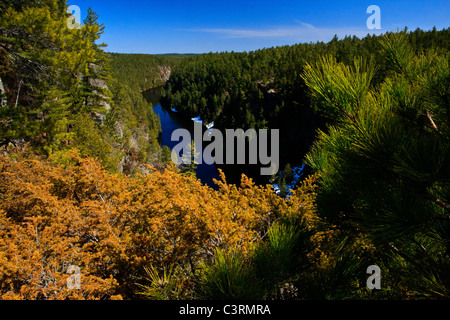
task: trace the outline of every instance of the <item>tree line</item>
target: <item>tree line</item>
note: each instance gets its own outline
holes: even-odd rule
[[[379,42],[380,36],[368,35],[362,39],[351,35],[339,40],[336,35],[330,42],[305,43],[263,49],[250,52],[226,52],[197,55],[186,59],[174,69],[164,87],[162,102],[165,106],[176,109],[187,117],[195,117],[199,115],[207,123],[213,121],[217,129],[234,128],[280,128],[280,148],[282,168],[288,163],[298,166],[316,138],[316,129],[325,127],[326,121],[322,115],[315,111],[314,102],[310,98],[309,90],[301,75],[307,63],[314,64],[323,55],[329,54],[334,56],[337,61],[347,65],[353,63],[354,56],[366,59],[372,59],[377,66],[377,70],[372,80],[374,85],[382,82],[387,76],[387,65],[382,54],[383,49]],[[428,48],[435,48],[440,52],[447,52],[448,48],[449,28],[439,31],[435,29],[428,31],[417,29],[411,32],[406,32],[407,42],[411,44],[414,52],[419,53]]]

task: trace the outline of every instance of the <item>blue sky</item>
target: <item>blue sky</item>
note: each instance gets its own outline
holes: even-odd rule
[[[362,37],[370,33],[382,33],[407,26],[410,31],[419,27],[427,31],[435,25],[438,30],[449,27],[450,15],[450,1],[420,1],[416,0],[402,1],[326,1],[240,0],[223,1],[215,0],[175,0],[156,1],[150,0],[69,0],[67,4],[80,6],[83,20],[88,7],[92,7],[99,15],[106,28],[101,40],[109,45],[106,51],[125,53],[196,53],[230,51],[248,51],[268,47],[307,42],[328,41],[336,34],[341,38],[348,34]],[[370,15],[366,11],[367,7],[374,4],[381,8],[381,30],[371,30],[367,28],[366,22]]]

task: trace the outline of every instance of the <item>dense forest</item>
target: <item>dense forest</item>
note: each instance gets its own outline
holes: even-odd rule
[[[382,47],[378,36],[368,35],[362,39],[348,36],[340,41],[336,36],[328,43],[307,43],[239,53],[228,52],[195,56],[183,61],[172,73],[164,88],[162,103],[168,107],[174,107],[189,118],[199,116],[208,123],[213,121],[218,129],[233,128],[280,128],[280,153],[282,169],[288,164],[298,166],[314,141],[317,128],[324,128],[325,123],[323,115],[315,111],[314,102],[310,98],[309,90],[301,76],[306,63],[313,64],[324,55],[332,55],[338,61],[347,65],[352,64],[354,58],[372,59],[378,69],[371,82],[375,86],[379,84],[387,77],[387,68],[382,52]],[[418,29],[406,34],[407,40],[416,54],[428,48],[434,48],[439,52],[447,52],[450,29],[439,31],[435,29],[429,32]],[[257,167],[240,168],[252,176],[256,176],[252,169]]]
[[[180,65],[180,62],[191,55],[181,54],[151,55],[145,54],[127,54],[109,53],[112,74],[115,79],[119,79],[129,87],[130,89],[144,91],[148,89],[164,85],[169,78],[171,72],[174,67]]]
[[[0,108],[0,146],[32,150],[52,158],[57,162],[65,163],[67,152],[76,147],[81,154],[97,158],[108,170],[129,173],[141,169],[142,165],[148,163],[158,164],[160,157],[160,148],[157,140],[160,130],[159,120],[140,93],[113,77],[110,64],[111,58],[103,49],[106,45],[98,41],[105,28],[98,23],[98,15],[90,9],[81,29],[67,27],[69,16],[66,12],[65,1],[8,1],[2,3],[1,19],[0,73],[2,92],[2,108]]]
[[[187,56],[120,55],[107,52],[100,40],[105,26],[98,23],[98,15],[90,9],[80,29],[66,27],[69,17],[66,0],[5,0],[0,5],[0,299],[404,299],[450,299],[450,184],[449,29],[402,31],[377,36],[336,38],[327,43],[303,44],[238,53],[229,52]],[[223,171],[216,190],[202,184],[195,176],[171,164],[159,145],[160,122],[141,91],[164,84],[163,102],[188,117],[200,115],[206,121],[215,121],[217,128],[282,128],[281,152],[285,162],[307,163],[309,171],[287,197],[278,195],[270,185],[255,184],[254,180],[242,174],[239,183],[229,183]],[[381,288],[367,287],[367,267],[377,265],[381,273]],[[74,288],[72,270],[78,270],[78,287]]]

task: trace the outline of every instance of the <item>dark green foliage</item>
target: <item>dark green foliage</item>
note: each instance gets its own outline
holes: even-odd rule
[[[165,55],[131,54],[109,53],[109,58],[111,59],[112,75],[122,83],[127,85],[131,90],[141,92],[154,87],[162,86],[170,74],[173,67],[179,64],[179,61],[183,60],[186,57],[182,55],[173,55],[171,56]]]
[[[255,272],[259,279],[260,278],[263,284],[263,288],[267,296],[275,295],[279,287],[298,278],[298,275],[306,271],[310,265],[307,256],[312,247],[310,240],[311,233],[300,223],[287,222],[274,224],[268,231],[268,240],[258,246],[252,256]]]
[[[353,228],[367,233],[380,253],[379,259],[394,272],[401,285],[420,297],[449,298],[450,288],[447,275],[449,262],[449,234],[443,231],[449,229],[450,197],[449,189],[450,173],[450,132],[448,128],[450,113],[448,107],[449,82],[448,52],[432,49],[417,53],[411,46],[406,32],[384,35],[380,40],[383,56],[386,60],[386,79],[376,86],[371,75],[376,71],[375,66],[368,64],[362,69],[358,63],[351,68],[339,63],[332,57],[325,58],[313,67],[308,65],[303,76],[310,89],[320,111],[335,117],[325,132],[320,133],[317,140],[307,157],[308,164],[321,175],[317,201],[319,212],[325,219],[344,229]]]
[[[74,135],[73,140],[80,154],[101,160],[106,169],[114,172],[118,170],[117,166],[119,154],[112,147],[108,142],[103,139],[103,135],[108,134],[105,128],[98,128],[96,125],[94,120],[88,114],[80,114],[75,118],[73,131]]]
[[[214,260],[211,264],[203,264],[201,275],[198,285],[199,296],[206,299],[262,299],[275,297],[281,287],[285,284],[296,279],[300,273],[305,272],[310,265],[307,260],[307,254],[311,251],[310,233],[302,223],[290,221],[285,221],[281,223],[275,223],[268,231],[267,240],[260,243],[246,257],[240,250],[227,253],[220,250],[215,251]]]
[[[321,108],[319,114],[313,111],[314,103],[322,103],[318,101],[311,102],[307,87],[301,75],[307,62],[313,66],[324,55],[331,55],[346,66],[357,64],[359,68],[364,68],[369,64],[378,66],[370,75],[366,75],[368,80],[353,92],[348,90],[360,79],[349,79],[344,88],[337,88],[335,94],[343,94],[349,92],[353,95],[363,95],[368,83],[379,84],[387,77],[388,65],[380,51],[383,49],[378,36],[369,35],[361,39],[354,36],[338,40],[337,37],[328,43],[300,44],[239,53],[232,52],[212,53],[185,58],[182,63],[175,66],[169,79],[166,83],[162,101],[165,106],[176,107],[178,111],[188,117],[195,117],[200,114],[202,119],[207,122],[215,121],[215,127],[220,129],[229,128],[280,128],[282,163],[297,164],[306,153],[313,142],[316,128],[324,128],[323,116],[332,121],[337,117],[333,108]],[[449,36],[449,30],[426,32],[418,29],[407,34],[407,43],[414,43],[413,51],[417,53],[433,44],[437,51],[447,50],[446,40]],[[436,90],[445,92],[444,82],[436,80],[442,86]],[[354,57],[361,57],[358,61],[354,61]]]
[[[169,267],[164,267],[161,273],[155,266],[151,266],[148,268],[144,268],[148,276],[147,281],[149,285],[136,284],[142,289],[140,294],[151,300],[177,300],[183,298],[182,285],[184,280],[181,275],[179,268]]]
[[[111,138],[111,143],[116,149],[121,151],[125,157],[122,163],[124,163],[122,169],[125,173],[131,173],[139,163],[147,163],[156,164],[160,162],[160,149],[158,141],[158,137],[161,130],[160,121],[157,115],[153,112],[152,105],[147,102],[139,91],[132,90],[127,86],[116,81],[112,81],[112,104],[110,112],[108,113],[106,121],[113,135]]]
[[[304,274],[297,284],[299,289],[299,296],[308,300],[338,300],[347,299],[355,297],[361,299],[362,295],[355,295],[355,291],[356,283],[358,279],[355,275],[364,275],[364,271],[361,266],[361,262],[356,255],[350,253],[336,252],[337,262],[332,266],[334,267],[323,270],[310,270],[312,271]]]
[[[161,156],[162,161],[164,164],[168,164],[172,161],[171,156],[171,151],[169,147],[164,145],[162,148],[162,158]]]
[[[246,286],[251,282],[259,294],[258,298],[283,297],[282,288],[294,288],[289,296],[304,299],[365,299],[448,298],[450,290],[449,273],[450,173],[449,152],[450,144],[448,97],[449,89],[448,52],[439,40],[436,48],[429,48],[426,34],[416,30],[412,33],[402,32],[389,34],[375,39],[365,38],[366,42],[377,41],[368,47],[376,47],[380,55],[375,58],[351,58],[337,50],[334,55],[329,55],[339,42],[333,41],[328,44],[330,51],[302,67],[302,77],[310,91],[312,102],[318,113],[327,118],[327,126],[318,132],[317,138],[306,159],[311,168],[320,174],[319,186],[316,200],[321,221],[317,227],[308,231],[301,225],[285,221],[273,225],[264,241],[248,254],[219,252],[214,264],[206,265],[199,287],[207,289],[202,298],[255,298],[255,292]],[[176,108],[195,114],[201,111],[195,97],[196,90],[202,90],[201,97],[207,96],[208,86],[194,80],[192,75],[203,74],[212,79],[209,72],[192,69],[186,79],[174,75],[182,84],[174,91],[174,82],[169,82],[166,96],[172,101],[180,101]],[[231,99],[229,105],[224,103],[223,108],[229,108],[230,115],[245,114],[240,107],[250,101],[251,88],[242,89],[242,81],[248,76],[244,73],[233,80],[236,86],[231,86],[226,99]],[[310,253],[310,235],[321,232],[331,235],[320,247],[326,254],[323,265],[315,266]],[[366,268],[373,264],[379,265],[382,273],[382,290],[368,290]],[[205,61],[229,59],[229,66],[238,54],[224,54],[217,56],[205,56]],[[207,64],[201,66],[202,58],[197,56],[190,67],[213,68]],[[232,117],[225,122],[231,125],[243,125],[242,118]],[[427,35],[433,40],[436,34],[434,30]],[[443,30],[441,35],[444,39],[449,31]],[[183,93],[186,87],[191,88],[190,93]],[[289,175],[289,166],[283,174]]]
[[[260,288],[261,284],[259,280],[256,276],[249,262],[242,253],[238,251],[229,253],[226,253],[220,250],[216,250],[214,257],[214,262],[210,265],[203,266],[198,287],[198,294],[202,299],[221,300],[236,300],[259,299],[263,298],[263,293]]]
[[[2,96],[2,106],[0,110],[0,146],[12,146],[20,149],[27,145],[34,151],[50,156],[58,162],[65,163],[65,158],[71,148],[78,148],[81,154],[99,159],[105,167],[112,171],[133,172],[142,163],[158,164],[161,160],[158,138],[160,130],[159,120],[138,90],[132,90],[125,84],[118,84],[110,67],[110,58],[102,49],[107,46],[99,41],[105,27],[97,22],[99,17],[90,7],[81,29],[68,29],[67,20],[70,15],[66,13],[66,1],[49,0],[36,2],[12,1],[1,5],[2,9],[13,8],[19,11],[1,11],[2,25],[0,29],[0,78],[5,92]]]

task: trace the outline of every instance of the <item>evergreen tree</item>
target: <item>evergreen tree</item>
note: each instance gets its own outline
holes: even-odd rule
[[[182,154],[182,159],[181,172],[183,175],[190,176],[196,176],[196,172],[195,171],[197,167],[198,163],[196,159],[197,159],[200,153],[197,149],[193,140],[185,147],[190,150],[186,154]]]
[[[308,164],[321,175],[317,200],[320,214],[331,223],[347,231],[348,236],[354,236],[361,231],[365,232],[378,249],[375,257],[369,257],[368,266],[375,261],[394,274],[401,284],[419,296],[442,298],[450,296],[450,243],[449,232],[450,195],[449,180],[450,176],[449,83],[448,55],[439,55],[432,49],[416,54],[408,42],[406,31],[386,35],[381,38],[382,53],[386,60],[388,76],[378,87],[371,84],[377,69],[372,62],[355,59],[352,68],[340,63],[330,56],[324,57],[315,66],[307,65],[303,76],[317,104],[318,110],[333,119],[326,131],[322,131],[307,158]]]

